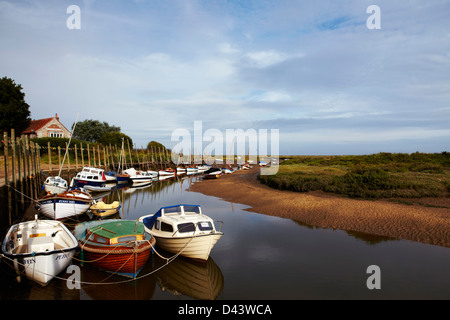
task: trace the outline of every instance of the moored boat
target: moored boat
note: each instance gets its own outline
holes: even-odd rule
[[[204,178],[217,178],[221,176],[222,174],[222,170],[219,168],[211,168],[207,170],[202,174],[204,174]]]
[[[187,167],[186,170],[187,174],[191,174],[198,173],[199,171],[197,167]]]
[[[210,169],[212,167],[209,165],[201,165],[197,166],[197,168],[199,173],[204,172]]]
[[[133,168],[128,169],[124,170],[124,173],[128,174],[130,176],[130,180],[133,184],[137,184],[150,183],[153,181],[154,175],[151,173],[147,171],[138,171]]]
[[[145,228],[142,222],[129,220],[114,219],[104,221],[100,220],[80,223],[75,226],[74,233],[79,242],[84,258],[84,263],[89,263],[102,270],[130,277],[135,278],[147,261],[155,243],[155,238],[146,232]]]
[[[130,175],[125,173],[121,173],[123,174],[116,174],[116,182],[119,184],[126,184],[130,182]]]
[[[24,275],[29,279],[43,285],[48,284],[52,279],[63,271],[69,265],[78,246],[78,242],[62,222],[53,220],[37,220],[24,222],[11,226],[2,244],[2,252],[5,258],[13,262],[14,269],[18,275]]]
[[[73,216],[79,215],[85,213],[89,208],[93,200],[91,195],[83,189],[77,189],[75,188],[59,194],[48,194],[44,196],[37,200],[37,206],[40,211],[46,216],[53,219],[58,220],[67,218]]]
[[[158,172],[159,176],[175,176],[176,172],[175,170],[171,168],[166,168],[168,169],[160,170]]]
[[[97,216],[102,218],[110,216],[116,213],[120,210],[121,206],[119,201],[113,201],[112,203],[108,204],[102,201],[96,201],[91,205],[90,209],[93,214]]]
[[[75,178],[74,176],[73,181],[72,187],[82,187],[86,185],[98,186],[102,186],[103,184],[108,182],[104,170],[99,168],[88,167],[84,167],[82,171],[77,174]]]
[[[175,254],[179,254],[186,257],[203,261],[207,260],[212,249],[223,234],[220,230],[216,230],[213,219],[203,214],[199,205],[192,205],[180,204],[174,206],[162,207],[159,211],[154,214],[146,215],[138,219],[144,223],[146,231],[156,238],[157,246],[168,252]]]
[[[186,173],[187,169],[186,171],[186,168],[182,167],[178,167],[176,168],[177,172],[177,176],[178,175]]]
[[[43,185],[45,191],[52,194],[56,194],[64,192],[68,190],[68,182],[64,179],[58,176],[50,176],[48,177],[47,177]]]
[[[230,174],[234,172],[233,171],[231,168],[222,168],[221,171],[222,169],[222,173],[226,174]]]
[[[82,188],[90,192],[104,192],[111,191],[115,186],[116,185],[108,184],[105,183],[99,186],[87,185],[86,185]]]

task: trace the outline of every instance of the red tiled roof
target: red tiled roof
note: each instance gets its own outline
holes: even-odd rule
[[[32,120],[29,125],[27,129],[23,131],[23,134],[27,134],[36,132],[38,130],[44,126],[50,121],[54,118],[52,117],[53,118],[48,118],[36,120]]]

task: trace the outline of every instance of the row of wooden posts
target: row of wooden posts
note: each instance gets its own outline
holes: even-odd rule
[[[141,168],[156,168],[160,166],[168,166],[171,162],[171,155],[169,149],[152,147],[149,149],[142,149],[139,152],[135,144],[134,152],[134,156],[127,140],[128,148],[128,155],[125,154],[123,145],[121,149],[114,145],[104,146],[91,146],[88,143],[86,146],[74,144],[73,148],[75,161],[74,168],[78,170],[81,162],[81,168],[86,165],[105,169],[106,170],[112,169],[117,170],[119,167],[123,169],[130,167]],[[52,148],[49,141],[47,147],[49,172],[53,171],[52,154]],[[58,162],[57,169],[61,168],[61,153],[66,151],[58,146],[56,147],[58,158]],[[68,164],[66,170],[71,171],[71,167],[70,156],[63,162]],[[68,147],[66,142],[66,148]]]
[[[13,210],[16,214],[20,211],[24,211],[30,199],[37,199],[40,188],[39,184],[41,168],[40,153],[39,146],[31,141],[26,136],[16,137],[13,128],[11,131],[11,137],[8,137],[7,131],[3,133],[3,152],[4,182],[6,193],[6,198],[9,222],[11,224]]]
[[[77,170],[87,165],[102,168],[106,170],[132,167],[144,169],[154,169],[166,167],[171,164],[171,158],[170,151],[164,148],[157,148],[143,149],[138,152],[135,145],[134,156],[128,143],[128,155],[124,151],[124,144],[120,147],[110,145],[105,147],[85,145],[70,147],[72,156],[76,160],[72,165],[69,155],[65,156],[66,150],[59,147],[52,147],[49,141],[45,148],[32,141],[26,136],[16,137],[13,128],[9,137],[7,132],[3,132],[3,159],[2,163],[4,171],[4,182],[9,225],[11,221],[13,212],[17,216],[19,212],[24,212],[31,202],[38,198],[42,185],[44,175],[54,175],[55,171],[61,173],[62,163],[68,176],[72,169]],[[44,169],[42,159],[47,152],[48,157],[48,169]],[[51,161],[54,154],[53,150],[57,150],[58,163]]]

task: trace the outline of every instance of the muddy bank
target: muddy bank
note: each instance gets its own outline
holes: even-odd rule
[[[221,198],[227,201],[251,206],[250,211],[291,219],[310,225],[320,227],[367,233],[376,235],[409,240],[441,246],[450,247],[450,208],[431,207],[415,204],[411,205],[384,200],[362,200],[350,199],[336,195],[319,192],[302,193],[276,190],[264,185],[258,180],[259,168],[255,167],[250,170],[243,170],[214,179],[195,182],[188,190]],[[441,199],[441,203],[448,203],[448,199]]]

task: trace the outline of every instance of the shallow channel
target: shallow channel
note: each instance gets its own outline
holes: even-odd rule
[[[160,207],[182,203],[201,205],[203,212],[216,220],[223,221],[223,236],[215,246],[206,264],[179,257],[165,266],[164,260],[153,254],[136,281],[126,281],[124,277],[113,275],[75,261],[81,271],[81,289],[68,289],[65,280],[70,274],[63,274],[44,288],[24,279],[18,283],[13,272],[2,261],[0,283],[2,300],[17,299],[33,300],[38,299],[66,299],[70,300],[113,299],[151,299],[155,300],[212,299],[226,300],[257,299],[291,300],[304,299],[450,299],[450,249],[404,240],[395,240],[303,225],[292,220],[274,217],[247,211],[248,206],[227,202],[217,198],[186,190],[193,181],[201,182],[201,176],[192,176],[176,180],[158,181],[147,187],[119,189],[104,197],[105,202],[120,200],[123,207],[118,215],[122,218],[134,220],[143,215],[156,212]],[[371,275],[366,269],[373,265],[379,266],[381,289],[369,289],[366,282]],[[86,215],[78,219],[88,220],[90,216]],[[73,219],[66,224],[76,223]]]

